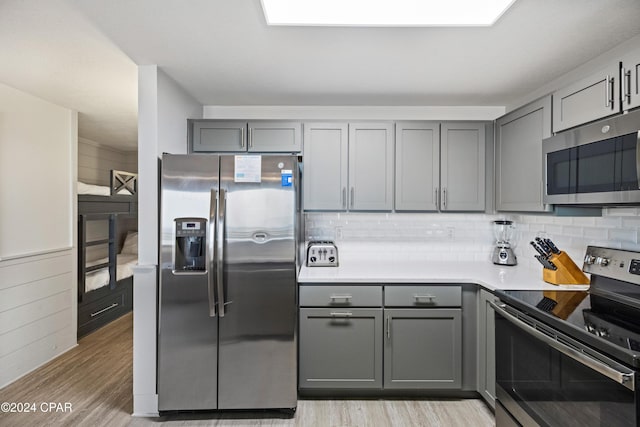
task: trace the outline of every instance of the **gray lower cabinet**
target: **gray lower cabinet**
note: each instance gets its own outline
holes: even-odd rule
[[[346,210],[347,206],[348,170],[348,123],[315,123],[304,123],[304,158],[303,189],[303,205],[305,210],[327,210],[331,211]]]
[[[608,116],[620,112],[620,62],[613,62],[610,66],[553,93],[553,131],[557,132]]]
[[[461,309],[385,309],[384,313],[386,325],[384,353],[384,389],[460,389],[462,378],[462,356]]]
[[[495,385],[495,321],[494,310],[489,303],[497,298],[490,292],[481,289],[479,293],[478,322],[478,378],[477,383],[478,387],[478,391],[489,405],[495,409],[496,390]]]
[[[485,123],[457,123],[453,122],[441,124],[440,171],[440,211],[485,211]]]
[[[299,387],[311,389],[329,388],[378,389],[382,388],[382,308],[339,308],[300,308],[299,359]]]
[[[495,124],[496,138],[495,163],[496,179],[496,210],[501,211],[512,211],[539,212],[547,210],[547,206],[543,202],[544,182],[542,174],[543,167],[542,148],[542,140],[551,136],[551,96],[549,95],[497,119]]]
[[[302,126],[300,122],[284,121],[257,121],[253,122],[241,121],[231,121],[208,119],[189,119],[188,124],[188,147],[190,152],[269,152],[296,153],[302,150]]]

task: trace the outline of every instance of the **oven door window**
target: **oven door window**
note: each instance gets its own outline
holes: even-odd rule
[[[516,409],[507,407],[511,412],[524,411],[529,417],[542,426],[636,426],[637,414],[634,392],[553,348],[512,323],[500,315],[496,313],[496,380],[499,387],[498,400],[501,392],[507,393],[512,405],[518,405]]]

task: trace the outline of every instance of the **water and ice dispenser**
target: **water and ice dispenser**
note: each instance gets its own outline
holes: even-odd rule
[[[177,218],[175,221],[174,273],[186,272],[206,272],[206,224],[207,220],[202,218]]]

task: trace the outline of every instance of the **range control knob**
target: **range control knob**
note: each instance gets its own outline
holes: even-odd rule
[[[595,263],[596,259],[596,257],[592,255],[589,255],[587,254],[584,259],[584,263],[588,265],[591,265]]]
[[[604,267],[610,264],[610,259],[609,258],[601,257],[597,257],[596,261],[596,265],[597,264]]]

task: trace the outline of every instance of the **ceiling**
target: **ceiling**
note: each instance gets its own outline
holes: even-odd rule
[[[203,105],[345,105],[408,106],[464,105],[505,106],[640,33],[640,0],[517,0],[493,27],[352,28],[342,27],[267,27],[259,0],[45,0],[0,0],[0,51],[8,54],[0,67],[0,81],[79,112],[80,136],[113,146],[136,147],[136,64],[157,64]]]

